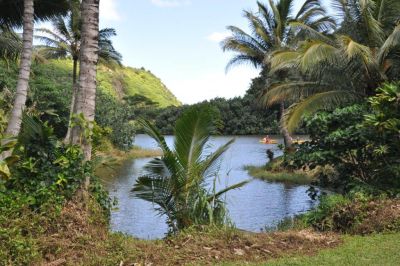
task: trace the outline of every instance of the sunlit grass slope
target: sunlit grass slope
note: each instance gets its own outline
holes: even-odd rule
[[[162,82],[161,80],[149,71],[142,68],[138,69],[129,67],[115,67],[111,69],[103,66],[99,66],[98,70],[98,85],[99,89],[120,99],[126,96],[131,96],[138,94],[146,97],[159,104],[160,107],[177,106],[181,104]],[[61,91],[63,91],[68,99],[70,94],[70,89],[72,85],[72,61],[68,60],[53,60],[46,63],[34,63],[32,69],[32,74],[31,85],[32,89],[36,88],[35,84],[40,80],[40,85]],[[13,62],[8,65],[3,62],[0,65],[0,77],[1,87],[5,86],[11,89],[15,88],[18,68]]]

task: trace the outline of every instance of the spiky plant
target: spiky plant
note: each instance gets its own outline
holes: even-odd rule
[[[242,187],[247,181],[235,184],[217,192],[215,190],[215,184],[218,174],[221,157],[234,141],[233,139],[213,152],[207,154],[207,149],[210,135],[214,128],[212,116],[208,108],[193,108],[186,111],[176,123],[174,148],[170,149],[167,145],[164,137],[148,121],[141,121],[146,133],[156,141],[163,152],[162,157],[154,159],[145,166],[145,174],[138,178],[133,190],[136,197],[157,204],[156,210],[161,214],[167,216],[169,228],[173,232],[195,225],[223,225],[227,220],[224,202],[221,197],[228,191]]]

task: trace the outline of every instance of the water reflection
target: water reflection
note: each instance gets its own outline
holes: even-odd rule
[[[232,221],[238,228],[256,232],[275,225],[285,217],[300,213],[309,210],[315,203],[306,195],[307,186],[291,186],[252,179],[250,183],[241,189],[228,192],[226,196],[228,210]],[[111,220],[112,230],[119,231],[141,238],[150,239],[163,237],[167,230],[164,217],[158,216],[151,203],[133,197],[131,190],[136,179],[140,174],[143,167],[150,159],[137,159],[127,161],[120,170],[115,178],[108,180],[106,184],[111,196],[116,197],[119,203],[118,208],[112,212]],[[240,136],[222,158],[220,170],[220,179],[216,187],[221,188],[251,178],[243,168],[246,165],[263,165],[266,161],[265,150],[269,148],[276,149],[276,145],[267,145],[259,143],[259,137],[253,136]],[[135,141],[136,145],[146,148],[155,148],[155,141],[144,135],[138,135]],[[216,137],[211,140],[211,149],[226,143],[231,137]],[[167,144],[172,145],[173,137],[167,137]],[[276,151],[276,156],[280,155],[280,151]]]

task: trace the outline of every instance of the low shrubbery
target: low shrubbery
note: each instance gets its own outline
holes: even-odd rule
[[[400,199],[380,198],[373,198],[367,197],[361,194],[357,194],[351,199],[340,195],[330,196],[325,196],[321,198],[320,204],[316,209],[306,214],[300,218],[305,224],[311,226],[316,229],[322,231],[331,231],[354,234],[366,234],[393,231],[400,232]]]
[[[369,98],[369,103],[337,109],[331,113],[321,112],[308,119],[306,125],[310,135],[310,141],[300,145],[296,152],[286,155],[285,160],[286,167],[290,167],[295,169],[302,168],[330,167],[334,170],[329,173],[321,171],[315,184],[342,193],[358,190],[366,191],[377,194],[384,192],[394,195],[398,193],[400,188],[400,85],[396,83],[385,85],[379,89],[376,96]]]
[[[7,161],[11,174],[7,179],[0,180],[0,244],[1,248],[0,255],[0,261],[10,265],[23,265],[31,263],[43,256],[40,241],[41,237],[47,235],[51,227],[55,234],[58,229],[53,227],[53,222],[63,218],[62,212],[66,203],[71,201],[78,196],[77,192],[81,187],[82,183],[86,176],[91,176],[90,194],[93,202],[98,205],[104,221],[106,221],[111,207],[111,202],[107,193],[94,175],[92,162],[85,162],[80,148],[76,146],[66,145],[57,140],[53,130],[47,123],[43,123],[35,116],[24,114],[22,128],[17,143],[14,148],[13,156],[18,160],[11,164]]]

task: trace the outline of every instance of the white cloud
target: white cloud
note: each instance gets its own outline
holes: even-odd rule
[[[200,101],[207,100],[217,97],[231,98],[237,96],[242,96],[249,87],[252,78],[258,77],[259,71],[245,66],[233,68],[226,74],[222,71],[219,73],[207,73],[201,76],[189,79],[177,80],[178,79],[170,80],[164,80],[167,86],[175,95],[180,100],[184,103],[192,104]]]
[[[191,2],[191,0],[150,0],[152,4],[153,4],[159,7],[181,7],[179,6],[189,5]]]
[[[207,36],[207,40],[214,42],[220,42],[226,38],[232,35],[231,34],[231,33],[227,31],[223,32],[214,32],[211,34]]]
[[[101,19],[108,20],[120,20],[120,15],[117,10],[116,5],[117,0],[101,0],[100,3],[100,15]]]

